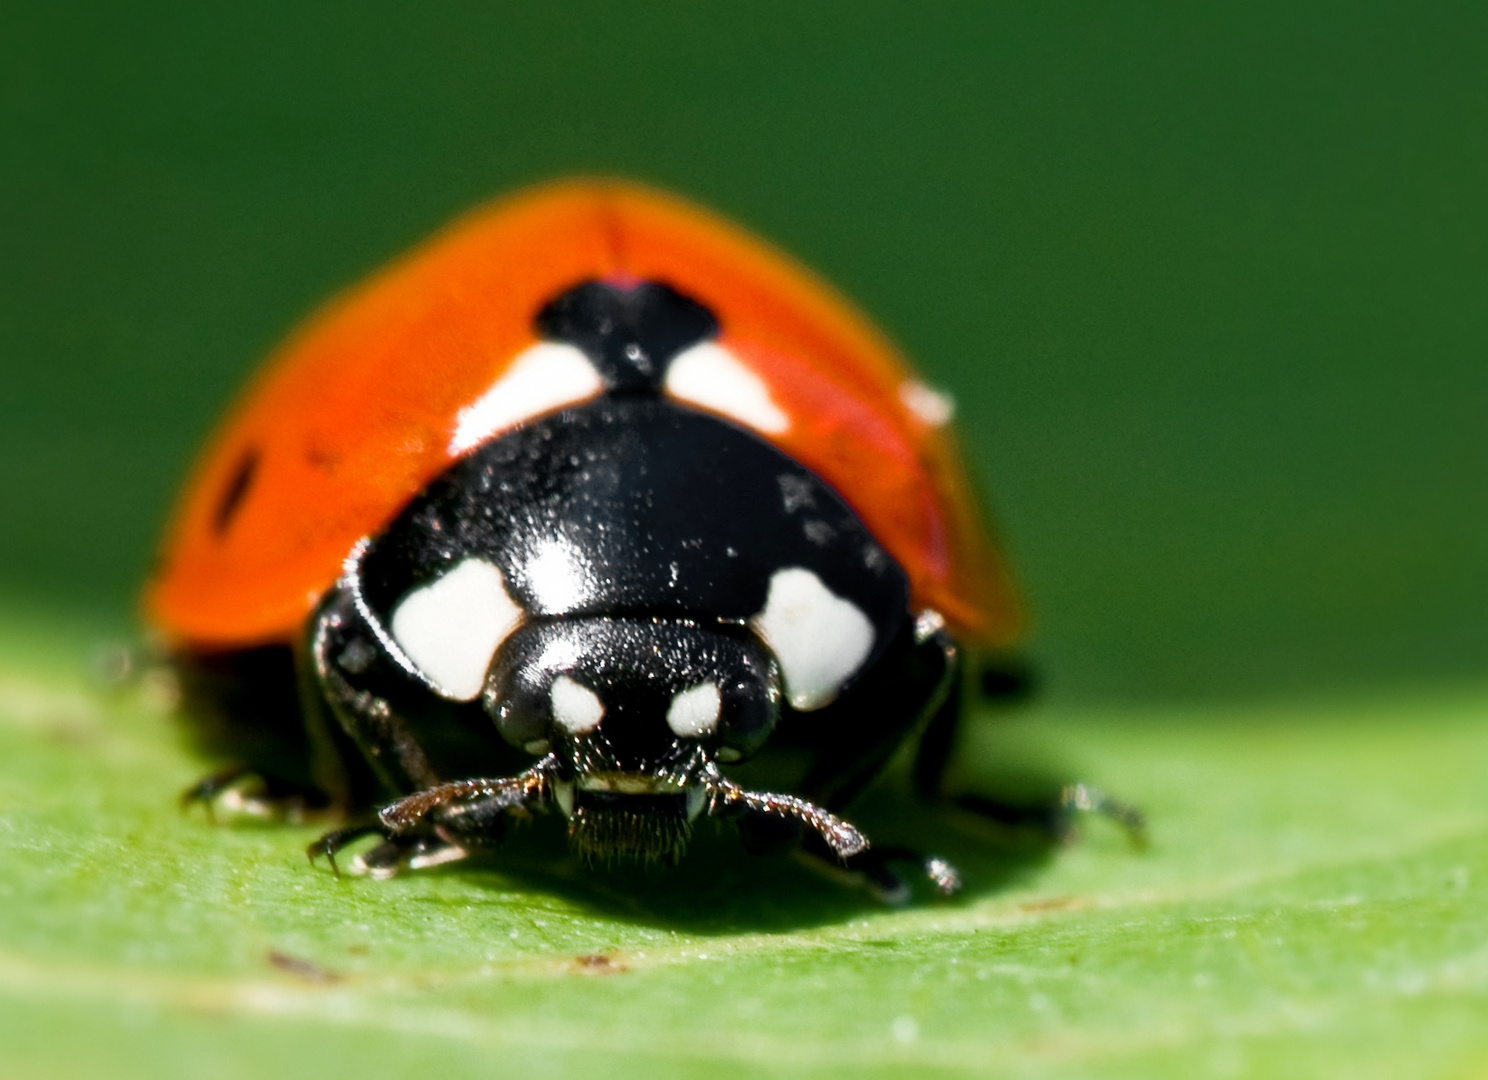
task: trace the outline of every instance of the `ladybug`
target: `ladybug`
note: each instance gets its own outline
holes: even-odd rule
[[[378,876],[451,861],[498,843],[511,822],[539,812],[563,814],[572,848],[590,861],[677,859],[700,816],[731,818],[751,851],[791,850],[856,871],[886,893],[905,890],[889,863],[912,857],[944,893],[957,888],[957,872],[941,860],[875,847],[839,813],[907,739],[919,739],[915,776],[921,792],[937,795],[966,684],[983,658],[1016,645],[1023,622],[1006,567],[986,532],[947,426],[951,409],[846,302],[781,255],[703,210],[630,183],[585,180],[542,186],[477,211],[330,304],[271,359],[206,449],[181,499],[143,603],[148,623],[167,644],[204,748],[239,763],[200,782],[186,797],[209,803],[255,778],[252,806],[330,806],[346,812],[381,806],[375,818],[325,835],[310,850],[328,857],[368,832],[381,837],[353,866]],[[738,764],[771,754],[805,762],[786,792],[756,792],[729,776]]]

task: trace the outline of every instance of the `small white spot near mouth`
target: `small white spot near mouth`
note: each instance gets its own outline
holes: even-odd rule
[[[657,777],[640,774],[610,773],[580,775],[576,781],[554,782],[553,787],[555,799],[566,816],[572,817],[576,787],[578,791],[593,791],[632,795],[685,795],[685,811],[688,822],[694,820],[706,806],[709,792],[705,784],[689,784],[680,779],[671,777]]]
[[[577,780],[578,789],[584,791],[597,791],[639,795],[661,795],[682,793],[686,785],[684,780],[674,777],[655,776],[642,773],[590,773],[579,776]]]
[[[722,345],[709,341],[692,346],[674,357],[668,366],[664,389],[673,397],[724,415],[749,427],[768,434],[781,434],[790,428],[790,419],[776,404],[765,381]]]
[[[585,734],[594,730],[599,726],[605,711],[603,704],[595,693],[565,675],[559,675],[552,684],[550,694],[553,716],[556,723],[565,730],[574,735]]]

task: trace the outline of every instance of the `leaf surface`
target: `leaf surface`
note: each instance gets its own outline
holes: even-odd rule
[[[210,765],[184,750],[176,724],[142,686],[108,690],[68,658],[85,650],[84,634],[40,634],[14,621],[0,629],[0,1073],[7,1077],[511,1076],[528,1074],[630,1076],[1470,1076],[1488,1073],[1488,723],[1488,692],[1465,690],[1374,700],[1149,710],[1046,707],[1011,718],[976,717],[962,753],[964,780],[986,790],[1032,790],[1069,776],[1100,783],[1143,805],[1154,825],[1151,848],[1136,853],[1113,827],[1091,821],[1077,843],[1054,850],[968,819],[910,808],[891,776],[852,815],[879,842],[916,842],[959,863],[968,882],[964,897],[889,910],[791,863],[748,858],[725,830],[701,836],[681,866],[665,872],[589,871],[566,856],[557,822],[537,822],[491,863],[409,875],[390,882],[335,878],[302,855],[322,825],[218,824],[176,810],[175,796]]]

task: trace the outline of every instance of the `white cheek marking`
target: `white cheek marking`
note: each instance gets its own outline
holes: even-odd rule
[[[673,397],[721,413],[753,429],[770,434],[784,433],[790,426],[789,418],[774,402],[764,381],[724,347],[714,342],[703,342],[679,353],[668,366],[664,388]]]
[[[471,557],[464,560],[435,581],[406,595],[393,611],[390,623],[392,635],[405,654],[445,697],[462,701],[473,700],[481,691],[493,653],[523,618],[523,610],[506,594],[500,570],[487,560]]]
[[[449,446],[449,454],[459,454],[478,445],[497,433],[559,407],[596,396],[605,388],[601,377],[581,351],[572,345],[550,342],[538,342],[519,355],[505,374],[478,399],[458,413],[456,430]]]
[[[712,681],[706,681],[674,695],[666,717],[669,728],[679,737],[699,738],[713,733],[717,728],[721,707],[721,695],[718,687]]]
[[[871,620],[855,605],[831,592],[814,572],[800,567],[782,568],[772,576],[764,609],[750,622],[772,650],[780,663],[788,700],[797,711],[809,711],[831,703],[846,680],[856,672],[872,650],[875,636]]]
[[[942,427],[951,421],[955,411],[955,402],[950,396],[923,383],[913,380],[909,380],[900,385],[899,394],[902,403],[916,416],[926,424],[932,427]]]
[[[554,721],[571,734],[578,735],[590,732],[598,727],[605,711],[602,703],[595,693],[568,677],[560,675],[552,684],[550,694]]]

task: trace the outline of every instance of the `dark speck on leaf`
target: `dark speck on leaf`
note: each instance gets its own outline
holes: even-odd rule
[[[576,968],[583,973],[603,975],[621,973],[627,970],[623,964],[619,963],[606,954],[588,954],[576,956],[574,961]]]
[[[272,949],[267,955],[267,960],[272,966],[310,982],[325,984],[341,981],[342,976],[311,961]]]

